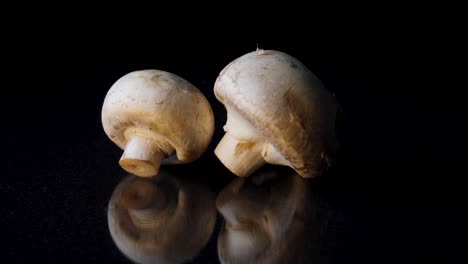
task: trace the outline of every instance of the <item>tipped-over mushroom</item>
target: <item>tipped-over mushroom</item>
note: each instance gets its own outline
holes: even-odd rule
[[[225,135],[215,150],[215,154],[228,169],[238,176],[244,177],[249,175],[265,163],[277,164],[291,167],[300,175],[307,178],[315,176],[320,173],[324,165],[328,165],[334,154],[336,147],[336,141],[334,128],[337,104],[333,95],[325,89],[320,80],[298,60],[282,52],[270,50],[258,50],[247,54],[235,60],[223,69],[216,81],[214,91],[217,99],[225,105],[227,112],[227,122],[224,127]]]
[[[153,176],[157,174],[161,163],[165,158],[168,163],[188,163],[198,158],[206,149],[214,132],[214,119],[211,107],[202,93],[195,87],[185,80],[171,73],[155,70],[143,70],[129,73],[121,78],[111,87],[106,96],[102,110],[102,122],[105,132],[114,143],[124,150],[119,163],[123,169],[138,176]]]
[[[296,174],[286,173],[280,173],[276,171],[258,172],[249,178],[237,178],[220,192],[216,201],[216,206],[226,221],[220,232],[218,239],[218,253],[221,263],[324,263],[325,259],[320,256],[321,251],[319,237],[320,228],[316,212],[315,201],[307,181]]]
[[[139,263],[182,263],[192,258],[206,245],[213,231],[216,217],[213,194],[205,186],[189,182],[185,179],[169,173],[162,169],[156,178],[144,178],[132,176],[127,177],[117,186],[112,195],[108,208],[108,224],[111,235],[119,250],[130,259]]]

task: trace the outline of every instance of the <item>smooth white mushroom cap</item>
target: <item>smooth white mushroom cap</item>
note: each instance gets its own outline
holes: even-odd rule
[[[175,153],[176,157],[170,158],[171,162],[182,163],[190,162],[200,157],[207,147],[213,134],[214,128],[214,119],[212,109],[203,94],[195,87],[187,81],[173,74],[157,70],[143,70],[129,73],[121,78],[110,88],[105,99],[102,110],[102,123],[106,133],[112,141],[125,151],[120,161],[120,165],[127,171],[140,176],[154,176],[158,172],[161,162]]]
[[[292,167],[301,177],[314,177],[320,172],[325,160],[330,161],[336,149],[335,127],[335,121],[337,106],[334,96],[326,90],[320,80],[304,65],[296,59],[282,52],[270,50],[258,50],[239,57],[223,69],[215,83],[214,90],[217,99],[225,105],[228,113],[228,118],[225,128],[226,134],[214,152],[224,165],[238,176],[248,176],[265,162]]]

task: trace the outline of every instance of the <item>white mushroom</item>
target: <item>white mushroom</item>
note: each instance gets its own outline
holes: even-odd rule
[[[213,231],[216,218],[216,213],[213,194],[205,186],[188,182],[183,178],[168,172],[162,169],[156,178],[146,178],[131,176],[124,179],[115,189],[110,200],[108,208],[108,224],[111,236],[120,251],[131,260],[140,263],[182,263],[196,256],[201,249],[206,245]]]
[[[226,221],[220,232],[218,238],[218,253],[221,263],[324,263],[320,253],[319,232],[320,228],[316,212],[315,203],[308,182],[295,173],[287,172],[269,171],[271,172],[257,172],[249,178],[237,178],[220,192],[217,198],[216,203],[217,208]]]
[[[228,169],[238,176],[244,177],[249,175],[265,163],[284,165],[292,168],[303,177],[313,177],[319,174],[325,165],[331,161],[337,146],[334,127],[337,106],[334,96],[326,90],[320,80],[298,60],[282,52],[270,50],[259,50],[247,54],[235,60],[223,69],[216,81],[214,88],[215,96],[225,105],[227,112],[227,122],[224,127],[225,135],[215,150],[215,154]]]
[[[114,143],[124,150],[119,163],[122,168],[129,172],[139,176],[152,176],[156,175],[163,160],[169,163],[187,163],[199,158],[206,149],[212,137],[214,128],[214,119],[211,107],[206,99],[200,91],[187,81],[171,73],[155,70],[144,70],[129,73],[121,78],[110,88],[105,99],[102,110],[102,122],[105,132]]]

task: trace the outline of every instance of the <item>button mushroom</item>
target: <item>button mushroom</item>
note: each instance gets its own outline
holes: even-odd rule
[[[214,119],[211,107],[202,93],[195,87],[187,81],[173,74],[157,70],[143,70],[129,73],[121,78],[111,87],[106,96],[102,110],[102,122],[105,132],[114,143],[124,150],[119,163],[123,169],[138,176],[143,176],[147,177],[156,175],[162,162],[171,163],[187,163],[199,158],[206,149],[211,139],[214,129]]]
[[[317,215],[316,202],[307,180],[290,171],[258,171],[248,178],[238,178],[234,180],[220,192],[216,200],[216,205],[225,222],[219,233],[218,240],[218,254],[221,263],[324,263],[322,257],[319,236],[320,226]]]
[[[227,111],[227,121],[224,129],[226,133],[215,150],[215,154],[228,169],[238,176],[244,177],[248,176],[262,165],[268,163],[288,166],[292,168],[300,175],[307,178],[317,176],[331,161],[337,146],[334,128],[337,106],[334,96],[326,89],[318,78],[298,60],[282,52],[270,50],[258,50],[240,57],[225,67],[217,78],[214,88],[214,92],[218,100],[224,104]]]
[[[207,243],[213,231],[216,218],[216,212],[213,195],[205,185],[189,182],[186,177],[162,169],[157,177],[149,178],[130,176],[124,179],[115,189],[109,202],[107,215],[110,234],[117,247],[126,257],[138,263],[183,263],[194,257]]]

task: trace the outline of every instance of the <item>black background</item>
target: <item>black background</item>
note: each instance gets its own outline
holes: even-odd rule
[[[106,206],[113,189],[126,174],[117,164],[121,152],[104,134],[100,121],[100,111],[106,92],[117,79],[131,71],[145,69],[159,69],[174,73],[188,80],[201,90],[211,103],[216,119],[216,131],[209,149],[201,159],[188,166],[190,173],[209,183],[216,193],[233,177],[211,153],[221,137],[226,114],[224,108],[214,97],[213,84],[218,74],[230,61],[257,48],[281,50],[297,58],[313,71],[337,97],[343,110],[339,133],[342,150],[335,166],[326,176],[314,181],[316,192],[329,201],[330,206],[344,213],[344,229],[336,239],[340,244],[336,260],[340,263],[391,263],[433,261],[444,263],[460,263],[466,260],[467,216],[465,197],[467,157],[465,139],[466,55],[459,37],[463,33],[451,27],[435,32],[432,24],[419,23],[397,27],[380,25],[367,26],[344,23],[326,30],[304,23],[302,28],[287,26],[266,32],[267,22],[254,25],[248,34],[239,28],[206,31],[205,27],[165,29],[160,26],[147,31],[134,27],[111,27],[112,21],[106,26],[81,28],[56,22],[49,24],[28,24],[5,40],[3,67],[9,68],[2,89],[3,145],[7,147],[2,156],[7,168],[0,188],[4,201],[1,219],[4,223],[3,246],[6,263],[36,260],[59,263],[128,262],[114,246],[107,229]],[[217,263],[215,233],[211,242],[196,260],[200,263]]]

